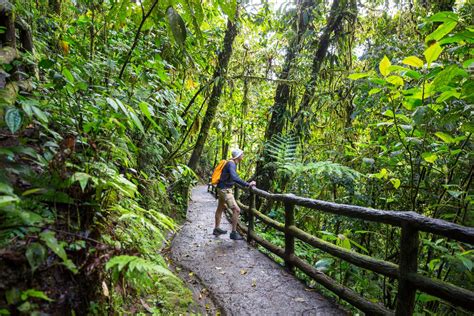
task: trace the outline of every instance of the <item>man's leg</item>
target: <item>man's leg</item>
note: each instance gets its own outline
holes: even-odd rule
[[[215,214],[215,228],[218,228],[220,225],[223,211],[225,208],[225,201],[222,200],[224,199],[219,198],[218,203],[218,205]]]
[[[233,208],[232,206],[232,231],[230,234],[230,238],[234,240],[240,240],[244,239],[237,233],[237,225],[239,218],[240,212],[240,208],[235,204]]]
[[[219,227],[221,222],[222,214],[225,208],[225,200],[222,194],[218,194],[218,205],[215,214],[215,227],[213,231],[213,234],[217,236],[227,233],[228,232],[224,230],[220,228]]]
[[[234,206],[232,209],[233,212],[232,217],[232,230],[233,232],[237,230],[237,225],[240,213],[240,208],[238,206]]]

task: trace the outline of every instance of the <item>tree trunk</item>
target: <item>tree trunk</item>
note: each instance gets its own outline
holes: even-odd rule
[[[223,160],[228,158],[229,142],[229,137],[231,133],[231,120],[228,120],[226,125],[224,133],[223,132],[221,136],[222,138],[221,159],[223,159]]]
[[[304,123],[303,118],[303,113],[307,110],[310,105],[310,102],[314,95],[320,70],[327,53],[328,48],[331,42],[331,35],[341,23],[342,19],[346,13],[345,12],[347,0],[334,0],[324,31],[319,40],[318,47],[313,59],[311,77],[307,84],[297,112],[293,118],[295,134],[299,136],[301,132]]]
[[[194,171],[196,172],[199,162],[210,128],[215,116],[225,81],[224,77],[227,71],[227,67],[232,53],[232,46],[235,38],[238,32],[237,24],[238,8],[237,9],[235,19],[233,19],[237,22],[233,22],[229,19],[227,24],[227,28],[224,39],[223,47],[222,51],[218,54],[218,64],[213,77],[215,82],[205,116],[203,120],[198,138],[190,159],[187,165]]]
[[[3,47],[7,46],[16,49],[15,25],[15,17],[13,11],[13,6],[7,1],[0,4],[0,26],[4,27],[5,31],[0,34],[0,40]]]
[[[271,109],[271,118],[265,133],[265,141],[269,141],[275,135],[279,134],[283,131],[287,109],[287,106],[290,95],[290,88],[287,80],[295,59],[302,47],[302,40],[303,36],[311,22],[312,18],[312,11],[315,5],[314,0],[299,0],[298,7],[298,16],[293,27],[295,31],[296,35],[289,44],[282,69],[279,78],[281,80],[277,86],[274,99],[274,104]],[[271,168],[267,168],[267,164],[273,160],[264,149],[263,155],[263,159],[257,163],[256,174],[256,178],[259,188],[264,190],[268,190],[275,171]]]
[[[52,12],[58,15],[60,14],[61,10],[61,0],[49,0],[49,7]]]

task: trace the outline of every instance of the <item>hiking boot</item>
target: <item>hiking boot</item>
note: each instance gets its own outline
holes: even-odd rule
[[[223,234],[226,234],[227,232],[227,231],[222,229],[218,227],[213,230],[213,234],[216,236]]]
[[[239,235],[236,231],[232,231],[230,234],[230,239],[237,240],[243,240],[244,238]]]

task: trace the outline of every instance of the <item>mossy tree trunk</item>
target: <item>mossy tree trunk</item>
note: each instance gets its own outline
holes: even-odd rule
[[[287,106],[290,96],[290,87],[288,81],[293,64],[296,57],[301,50],[305,32],[310,24],[312,19],[312,11],[315,5],[314,0],[300,0],[298,4],[298,12],[293,27],[295,31],[295,35],[289,44],[282,69],[279,78],[280,80],[275,92],[274,103],[271,109],[271,118],[265,133],[265,141],[271,140],[273,136],[282,133],[287,115]],[[256,174],[256,179],[258,186],[264,190],[268,190],[271,185],[271,180],[274,175],[274,170],[268,167],[268,163],[273,160],[264,149],[263,158],[257,163]]]
[[[215,117],[225,81],[225,75],[227,71],[229,61],[232,54],[232,48],[234,40],[238,32],[237,20],[238,16],[238,8],[234,20],[234,22],[229,19],[227,24],[227,28],[224,39],[223,48],[218,55],[218,64],[213,77],[215,82],[213,88],[204,119],[194,148],[190,159],[188,165],[192,170],[196,171],[198,167],[200,158],[212,123]]]

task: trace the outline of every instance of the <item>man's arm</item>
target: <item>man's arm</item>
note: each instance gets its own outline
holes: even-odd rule
[[[250,184],[243,180],[238,176],[238,175],[236,171],[236,165],[233,161],[229,161],[229,173],[232,180],[238,184],[242,185],[240,186],[248,187],[249,185]]]

